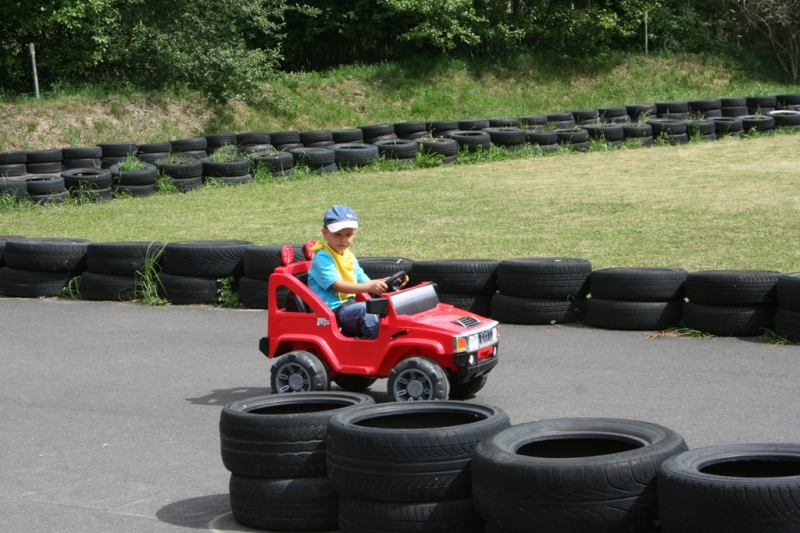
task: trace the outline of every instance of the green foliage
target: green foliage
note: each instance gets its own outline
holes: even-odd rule
[[[130,154],[118,164],[119,171],[122,172],[134,171],[143,170],[147,168],[144,162],[139,159],[135,154]]]
[[[78,300],[82,298],[80,290],[82,279],[81,275],[70,278],[70,279],[66,287],[63,288],[59,296]]]
[[[136,299],[147,305],[156,306],[169,305],[168,301],[160,296],[159,291],[159,287],[163,288],[158,275],[160,271],[159,261],[164,249],[162,248],[155,249],[151,244],[146,252],[143,269],[135,273],[135,291]]]
[[[240,300],[238,292],[236,292],[235,287],[236,282],[235,278],[233,276],[225,278],[218,279],[219,287],[215,301],[223,307],[230,308],[242,308],[244,307]]]

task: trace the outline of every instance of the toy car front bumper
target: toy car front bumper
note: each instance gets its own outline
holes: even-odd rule
[[[464,383],[472,379],[486,374],[498,364],[498,352],[499,344],[494,344],[493,351],[491,357],[477,360],[474,364],[469,364],[470,357],[476,355],[467,353],[457,355],[455,360],[458,370],[451,378],[456,383]]]
[[[259,341],[259,349],[265,356],[269,357],[269,338],[267,337],[262,337]]]

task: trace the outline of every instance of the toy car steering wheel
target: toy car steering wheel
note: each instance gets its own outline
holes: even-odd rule
[[[400,280],[407,275],[405,271],[398,271],[386,279],[384,282],[387,286],[389,292],[394,292],[400,290],[401,286]]]

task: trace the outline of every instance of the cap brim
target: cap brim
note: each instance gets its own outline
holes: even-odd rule
[[[347,228],[358,229],[358,221],[342,221],[340,222],[332,223],[326,226],[329,231],[333,233],[337,233],[337,232]]]

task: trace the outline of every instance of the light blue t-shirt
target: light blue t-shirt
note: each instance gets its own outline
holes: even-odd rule
[[[332,309],[338,308],[342,303],[337,293],[332,286],[335,282],[341,279],[333,258],[326,250],[320,250],[315,253],[309,271],[308,284],[312,291],[319,295],[328,306]],[[354,258],[354,271],[357,283],[363,283],[369,281],[370,279],[359,265],[357,258]]]

